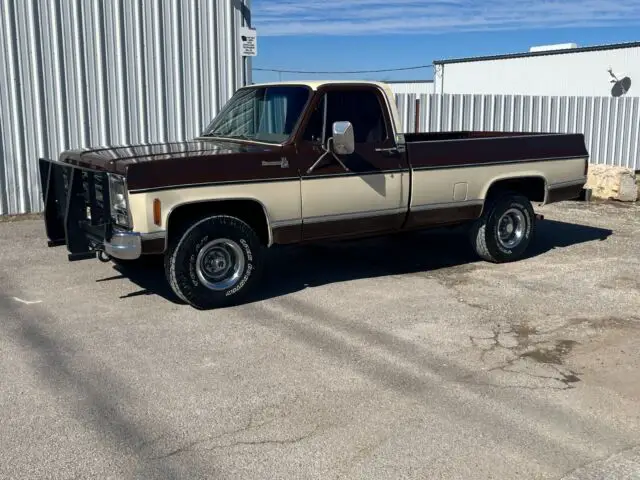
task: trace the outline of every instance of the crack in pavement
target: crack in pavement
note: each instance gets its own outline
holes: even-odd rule
[[[286,439],[270,439],[250,441],[239,441],[224,445],[219,445],[203,449],[205,451],[209,451],[222,448],[230,448],[242,445],[285,445],[299,443],[314,436],[320,429],[319,425],[315,425],[311,431],[297,437]]]
[[[311,433],[302,437],[290,439],[272,439],[249,441],[241,441],[226,445],[220,445],[209,448],[196,449],[197,446],[218,440],[224,437],[241,434],[273,424],[277,420],[288,415],[274,417],[263,421],[256,421],[256,416],[257,418],[274,405],[268,405],[258,412],[252,412],[243,426],[237,429],[231,430],[190,442],[163,455],[150,458],[154,460],[159,460],[168,458],[185,452],[198,450],[203,451],[212,450],[220,448],[228,448],[239,445],[281,444],[296,443],[303,440],[308,436],[313,434],[320,428],[317,425]],[[298,396],[296,395],[291,402],[286,402],[292,405],[298,401]]]
[[[215,441],[229,435],[235,435],[249,431],[253,428],[250,426],[234,431],[221,433],[221,434],[203,439],[194,441],[184,446],[174,450],[164,455],[157,457],[152,457],[153,460],[161,460],[184,453],[203,451],[211,451],[226,448],[232,448],[237,446],[250,445],[281,445],[296,444],[314,436],[320,429],[320,425],[315,425],[311,431],[297,437],[281,439],[272,439],[237,441],[232,442],[227,444],[217,445],[205,448],[194,448],[200,445]]]
[[[568,322],[561,326],[547,331],[540,331],[524,323],[503,329],[500,324],[491,329],[493,334],[489,337],[469,336],[470,341],[473,346],[482,349],[480,360],[485,363],[487,355],[501,349],[513,357],[490,369],[487,372],[501,371],[505,373],[520,375],[540,380],[550,380],[562,383],[564,386],[556,387],[549,385],[534,386],[520,385],[500,385],[489,383],[484,384],[500,387],[535,389],[549,389],[564,390],[576,388],[573,384],[580,381],[579,374],[571,370],[561,368],[564,358],[578,342],[571,340],[557,340],[552,342],[544,339],[533,341],[530,337],[536,335],[549,335],[565,328],[572,323]],[[549,375],[535,373],[514,369],[515,364],[527,359],[554,371],[557,375]],[[516,343],[512,345],[506,345],[502,336]],[[482,345],[482,341],[491,343]]]
[[[160,460],[168,458],[191,450],[198,445],[216,440],[225,436],[243,432],[244,431],[248,430],[248,428],[243,428],[238,430],[220,433],[220,434],[202,439],[193,441],[185,445],[167,453],[163,455],[154,457],[150,457],[151,460]]]

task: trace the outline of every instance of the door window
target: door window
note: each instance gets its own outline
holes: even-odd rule
[[[372,90],[340,90],[328,92],[322,97],[310,117],[303,138],[308,141],[321,141],[325,143],[327,137],[331,136],[333,122],[342,121],[349,121],[353,126],[355,143],[379,143],[387,140],[387,133],[383,111],[377,95]],[[323,139],[323,130],[326,106],[326,126]]]
[[[341,121],[349,121],[353,126],[355,143],[376,143],[383,142],[387,137],[383,112],[377,96],[372,90],[348,90],[346,91],[336,91],[328,93],[327,112],[327,130],[330,134],[334,122]]]

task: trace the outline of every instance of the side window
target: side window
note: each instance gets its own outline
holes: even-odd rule
[[[328,91],[327,118],[327,132],[330,134],[333,123],[337,121],[348,121],[352,123],[356,143],[374,143],[384,141],[387,137],[385,121],[381,105],[376,94],[370,90],[347,90],[343,91]]]

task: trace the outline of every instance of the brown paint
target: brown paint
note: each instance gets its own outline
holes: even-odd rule
[[[437,209],[411,213],[407,216],[403,213],[367,218],[331,221],[305,224],[300,231],[300,226],[282,227],[273,230],[274,243],[279,244],[305,243],[318,240],[331,239],[351,239],[381,235],[391,234],[404,230],[439,227],[477,219],[482,213],[482,205],[472,205]],[[406,218],[406,224],[401,224]],[[299,237],[302,230],[303,236]]]
[[[464,221],[477,219],[482,214],[482,205],[466,205],[460,206],[426,210],[418,211],[411,211],[408,216],[404,228],[410,229],[412,228],[429,227],[452,224]]]
[[[341,237],[342,238],[390,232],[398,230],[405,217],[404,213],[399,214],[385,215],[381,215],[373,217],[338,220],[329,220],[324,222],[306,223],[303,226],[303,241],[322,239]]]
[[[151,254],[160,254],[164,253],[165,249],[165,238],[158,238],[156,239],[143,239],[141,243],[142,249],[142,255]]]
[[[573,200],[579,198],[581,194],[583,189],[583,185],[574,185],[572,186],[568,186],[557,188],[550,188],[548,194],[547,203],[552,203],[569,200]]]
[[[412,168],[442,168],[462,166],[478,166],[490,164],[548,160],[555,159],[587,157],[587,153],[583,134],[564,134],[560,135],[505,132],[449,132],[437,134],[405,134],[408,155]]]
[[[212,140],[169,143],[68,151],[61,154],[61,160],[70,164],[115,173],[126,174],[128,187],[132,191],[160,189],[201,184],[260,181],[268,181],[289,178],[297,179],[297,170],[291,163],[292,149],[279,146],[262,145],[228,141]],[[281,166],[282,158],[287,159],[288,165]]]
[[[295,225],[272,228],[273,243],[283,245],[297,243],[302,240],[302,226],[300,223],[299,225]]]

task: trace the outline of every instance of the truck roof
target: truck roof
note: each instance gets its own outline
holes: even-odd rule
[[[247,85],[247,87],[277,86],[280,85],[303,85],[307,86],[313,90],[316,90],[320,87],[329,84],[366,84],[379,87],[383,89],[387,89],[387,84],[382,82],[362,80],[325,80],[317,81],[300,80],[296,81],[285,81],[261,83]]]

